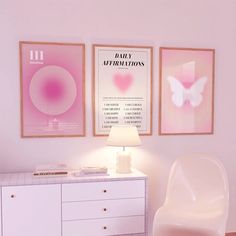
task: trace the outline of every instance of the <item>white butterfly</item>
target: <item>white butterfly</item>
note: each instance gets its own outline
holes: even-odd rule
[[[176,107],[181,107],[184,105],[185,101],[189,101],[192,107],[196,107],[200,105],[203,99],[202,93],[203,93],[205,85],[207,81],[207,77],[206,76],[202,77],[195,82],[190,88],[185,88],[181,82],[179,80],[172,76],[168,76],[167,79],[168,83],[169,82],[171,89],[172,93],[173,91],[172,97],[172,101]]]

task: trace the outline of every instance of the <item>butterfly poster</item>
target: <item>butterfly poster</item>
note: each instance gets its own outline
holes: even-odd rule
[[[177,48],[172,48],[162,47],[160,50],[160,91],[159,110],[159,134],[163,135],[178,134],[212,134],[213,132],[214,95],[214,61],[215,53],[214,49],[199,49]]]
[[[84,82],[84,59],[85,49],[84,44],[73,44],[41,42],[20,42],[20,66],[21,88],[21,137],[50,137],[85,136],[85,105]]]
[[[140,135],[151,135],[152,131],[152,51],[152,47],[146,46],[119,46],[97,45],[93,45],[93,107],[94,113],[94,135],[97,136],[108,135],[112,126],[117,125],[123,125],[136,126]]]

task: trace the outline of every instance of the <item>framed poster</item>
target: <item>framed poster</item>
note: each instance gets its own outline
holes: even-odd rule
[[[85,48],[84,44],[55,43],[37,42],[19,42],[20,56],[21,104],[21,137],[54,137],[85,136],[85,88],[84,72],[85,62]]]
[[[214,70],[215,50],[213,49],[172,48],[162,47],[160,50],[160,88],[159,111],[159,134],[163,135],[178,134],[213,134],[214,96]]]
[[[94,134],[95,136],[104,135],[108,135],[111,127],[114,125],[128,125],[137,126],[140,135],[152,135],[152,47],[130,46],[119,46],[97,45],[93,45],[93,94]]]

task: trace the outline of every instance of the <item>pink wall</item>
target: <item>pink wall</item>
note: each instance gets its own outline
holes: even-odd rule
[[[235,98],[236,76],[235,70],[236,40],[236,18],[235,14],[236,6],[236,0],[219,1],[211,0],[200,1],[178,0],[121,0],[117,1],[105,0],[45,0],[37,1],[23,0],[19,1],[9,0],[1,0],[0,9],[0,77],[1,81],[0,92],[0,106],[1,110],[0,121],[0,172],[33,170],[35,165],[55,161],[65,162],[71,165],[105,164],[111,167],[114,163],[114,149],[105,146],[106,138],[93,138],[92,132],[91,83],[91,43],[142,45],[150,45],[154,47],[153,88],[153,135],[149,137],[142,137],[143,146],[133,149],[133,166],[145,172],[149,177],[149,189],[150,195],[149,202],[150,210],[149,225],[151,226],[153,214],[163,201],[165,192],[168,173],[171,165],[176,158],[182,155],[195,152],[204,152],[218,157],[223,163],[227,170],[230,183],[231,199],[228,227],[228,231],[236,231],[236,176],[235,172],[236,162],[236,148],[234,136],[236,115]],[[82,138],[26,139],[20,139],[19,77],[18,40],[86,43],[86,96],[87,136]],[[158,136],[158,50],[159,46],[216,48],[215,116],[215,135],[197,136]]]

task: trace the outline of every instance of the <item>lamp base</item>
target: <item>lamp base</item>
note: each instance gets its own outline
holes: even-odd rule
[[[131,156],[130,152],[122,151],[123,152],[119,152],[117,153],[116,162],[116,172],[119,173],[124,174],[133,172],[131,170]]]

